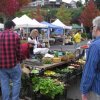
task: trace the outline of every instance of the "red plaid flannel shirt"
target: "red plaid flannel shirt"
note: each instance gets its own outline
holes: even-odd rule
[[[5,31],[0,33],[0,68],[11,68],[15,66],[16,66],[16,64],[20,62],[21,58],[20,49],[20,39],[17,33],[12,32],[14,31],[9,30],[5,30]]]

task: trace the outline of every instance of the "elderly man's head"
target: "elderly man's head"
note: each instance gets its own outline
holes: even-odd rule
[[[92,33],[93,37],[97,37],[100,36],[100,16],[96,17],[93,21],[93,32]]]

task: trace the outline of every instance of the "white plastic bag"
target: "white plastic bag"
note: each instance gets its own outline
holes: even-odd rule
[[[36,48],[33,50],[34,54],[47,54],[49,50],[48,48]]]

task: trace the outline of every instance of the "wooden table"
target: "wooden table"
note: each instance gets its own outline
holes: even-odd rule
[[[52,68],[63,65],[69,63],[66,61],[64,61],[62,62],[50,64],[45,64],[42,66],[37,66],[38,68],[46,70]]]
[[[47,64],[39,65],[35,65],[34,62],[31,61],[30,63],[26,63],[24,60],[24,65],[27,66],[28,66],[33,69],[34,68],[39,68],[40,70],[43,69],[45,70],[54,68],[55,67],[59,67],[57,66],[61,67],[61,65],[67,64],[71,62],[75,61],[75,59],[72,60],[71,58],[69,61],[62,61],[58,63]]]
[[[30,63],[31,64],[27,63],[29,64],[25,63],[23,64],[27,67],[28,66],[31,68],[39,68],[41,70],[42,69],[46,70],[49,69],[63,65],[69,63],[66,61],[64,61],[62,62],[50,64],[46,64],[38,66],[34,65]]]

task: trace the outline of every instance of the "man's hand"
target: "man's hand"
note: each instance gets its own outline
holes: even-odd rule
[[[82,100],[88,100],[87,97],[87,95],[82,94]]]

